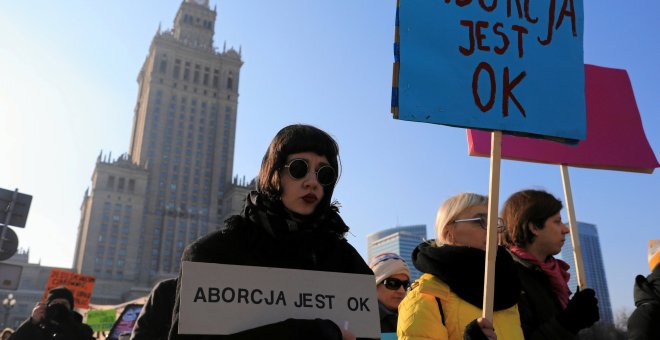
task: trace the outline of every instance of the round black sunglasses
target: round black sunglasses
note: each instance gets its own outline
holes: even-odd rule
[[[287,168],[289,175],[294,179],[299,180],[304,178],[307,174],[309,170],[308,162],[304,159],[300,158],[296,158],[289,161],[283,168]],[[326,164],[321,166],[315,173],[317,180],[321,185],[326,186],[334,184],[337,178],[335,169],[329,165]]]

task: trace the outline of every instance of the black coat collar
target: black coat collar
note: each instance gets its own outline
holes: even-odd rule
[[[413,252],[412,256],[415,267],[423,272],[432,274],[444,282],[462,299],[477,307],[482,308],[483,298],[485,251],[479,249],[460,246],[443,245],[438,247],[430,243],[421,243]],[[517,303],[520,295],[520,284],[514,263],[508,252],[502,247],[498,247],[496,259],[494,310],[501,310],[509,308]]]

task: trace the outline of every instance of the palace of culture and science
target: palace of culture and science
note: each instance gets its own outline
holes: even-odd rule
[[[209,8],[208,0],[184,0],[176,14],[172,29],[163,31],[159,28],[149,47],[148,54],[137,77],[138,87],[129,152],[114,159],[109,155],[99,155],[92,177],[92,182],[83,199],[73,266],[74,272],[96,276],[92,304],[116,304],[146,295],[156,282],[178,274],[181,254],[185,246],[201,236],[221,227],[225,217],[238,211],[249,185],[232,181],[234,147],[237,113],[239,76],[242,64],[241,53],[231,49],[215,50],[214,41],[216,10]]]

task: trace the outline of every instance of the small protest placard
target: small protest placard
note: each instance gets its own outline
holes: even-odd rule
[[[86,324],[90,326],[94,332],[98,332],[105,331],[109,331],[113,325],[116,319],[116,309],[109,309],[107,310],[92,310],[87,313],[87,319]]]
[[[182,269],[180,300],[179,334],[230,334],[285,320],[289,318],[306,319],[330,319],[342,328],[346,328],[358,337],[375,338],[380,337],[379,315],[375,284],[373,275],[353,274],[261,267],[188,262],[183,262]]]
[[[58,269],[52,269],[46,287],[42,300],[45,301],[50,289],[60,286],[64,286],[70,290],[71,290],[74,296],[74,307],[77,308],[88,309],[91,298],[95,281],[95,277],[90,275],[78,274],[69,271]]]

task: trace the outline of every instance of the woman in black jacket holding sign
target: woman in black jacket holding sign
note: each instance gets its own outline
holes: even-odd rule
[[[373,274],[358,252],[343,237],[349,229],[339,216],[337,205],[331,201],[339,170],[338,144],[325,132],[310,125],[292,125],[284,128],[277,133],[263,158],[257,182],[257,190],[248,194],[243,212],[226,220],[224,229],[212,233],[190,244],[184,251],[181,261],[186,261],[283,268],[362,274]],[[311,320],[289,319],[230,335],[220,336],[178,335],[181,280],[179,280],[169,339],[355,339],[353,334],[341,328],[332,321],[320,319]],[[223,315],[218,317],[218,322],[233,316]]]

